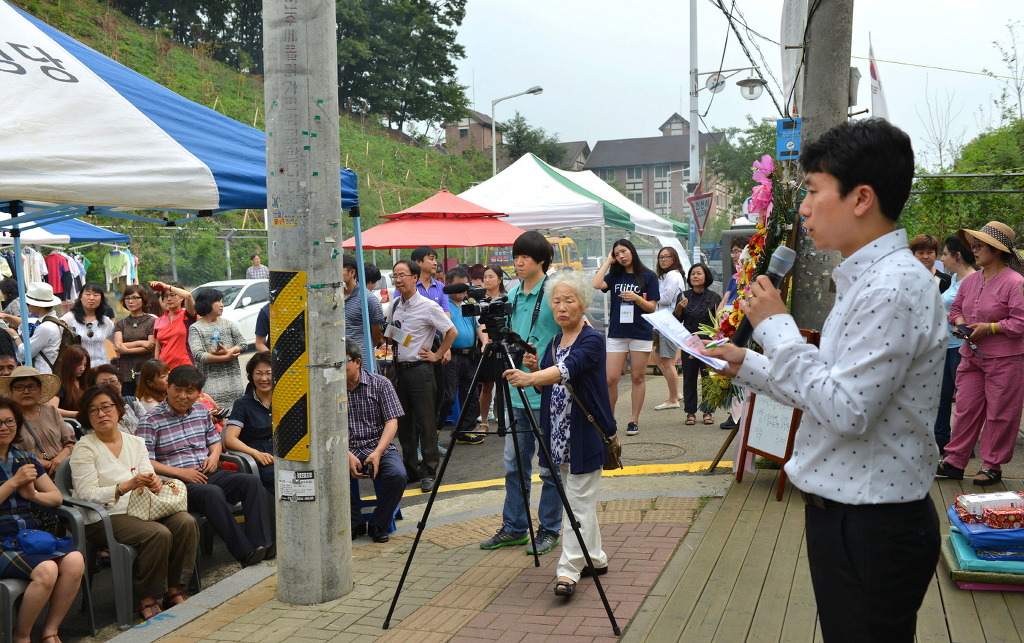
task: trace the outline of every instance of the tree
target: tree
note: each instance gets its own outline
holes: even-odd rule
[[[1024,190],[1024,177],[977,177],[969,178],[941,176],[937,178],[916,180],[913,190],[923,192],[912,197],[899,220],[911,236],[920,233],[930,233],[942,239],[956,233],[961,228],[976,229],[991,220],[999,220],[1019,231],[1024,223],[1020,207],[1021,193],[996,192],[996,190]],[[963,147],[959,157],[952,166],[951,173],[995,173],[1015,171],[1024,166],[1024,120],[1013,120],[1010,124],[983,133]],[[966,189],[969,193],[949,193]]]
[[[718,175],[723,181],[728,195],[733,206],[740,209],[749,195],[754,184],[752,177],[752,164],[766,154],[774,156],[776,129],[773,123],[758,123],[748,116],[748,127],[744,129],[731,128],[715,133],[720,140],[708,146],[705,158],[706,167],[709,172]]]
[[[565,149],[559,142],[556,134],[550,134],[542,128],[530,126],[524,117],[517,111],[512,119],[501,124],[502,132],[502,142],[509,159],[513,161],[528,153],[532,153],[551,165],[558,166],[564,161]]]
[[[1021,49],[1024,43],[1018,42],[1022,25],[1020,21],[1011,21],[1006,25],[1009,36],[1009,44],[1004,45],[997,41],[993,41],[993,45],[999,52],[1008,72],[1008,76],[999,76],[986,69],[982,70],[991,76],[1000,80],[1004,87],[1000,98],[997,102],[1001,110],[1001,117],[1005,119],[1016,118],[1024,121],[1024,53]]]
[[[402,130],[407,121],[441,122],[457,120],[462,117],[468,105],[464,86],[457,82],[455,61],[465,57],[464,48],[456,42],[457,30],[465,15],[465,0],[337,0],[339,105],[350,111],[379,115],[392,128]]]

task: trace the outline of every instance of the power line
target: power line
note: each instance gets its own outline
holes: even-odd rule
[[[784,93],[779,81],[776,77],[765,57],[763,52],[758,44],[753,40],[753,34],[767,39],[759,33],[750,28],[741,9],[735,6],[735,11],[739,16],[738,22],[743,25],[747,32],[751,36],[750,40],[751,44],[757,51],[760,58],[768,74],[775,83],[780,95]]]
[[[718,68],[720,71],[724,66],[724,60],[727,50],[730,34],[730,30],[727,25],[726,35]],[[705,111],[701,117],[706,116],[709,112],[717,94],[715,92],[711,92],[711,98]],[[694,84],[693,91],[699,91],[697,84],[697,79],[696,76],[693,80]],[[735,9],[735,4],[736,0],[733,0],[733,9]],[[724,12],[724,7],[722,9]]]
[[[754,67],[754,71],[765,84],[765,88],[780,114],[785,117],[786,113],[779,104],[777,99],[772,89],[754,60],[747,46],[730,14],[725,9],[722,0],[718,0],[718,6],[726,17],[730,27],[734,32],[748,60]]]
[[[909,66],[960,73],[985,76],[995,78],[999,78],[1020,81],[1024,81],[1024,78],[1020,78],[1011,76],[993,74],[988,72],[982,72],[935,66],[914,63],[886,60],[875,58],[874,63],[883,62],[883,63]],[[861,56],[850,56],[854,59],[867,60],[871,60],[870,58]]]

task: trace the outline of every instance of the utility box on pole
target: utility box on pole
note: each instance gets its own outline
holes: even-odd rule
[[[799,114],[802,118],[803,142],[813,141],[833,127],[847,121],[848,112],[852,34],[853,0],[831,0],[811,3],[813,13],[809,15],[804,48],[802,105]],[[830,287],[832,270],[842,261],[839,252],[818,252],[813,241],[804,234],[798,217],[796,224],[797,252],[792,289],[791,312],[799,328],[820,330],[834,303],[834,289]]]
[[[268,243],[271,295],[271,336],[275,385],[273,403],[275,449],[278,597],[281,602],[304,605],[330,601],[352,590],[344,329],[344,297],[338,243],[343,239],[340,181],[335,3],[327,0],[263,0],[268,209],[269,217]]]

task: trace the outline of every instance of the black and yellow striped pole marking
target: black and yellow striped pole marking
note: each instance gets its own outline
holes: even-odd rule
[[[274,431],[275,455],[286,460],[309,462],[310,457],[309,384],[306,314],[308,301],[305,286],[307,273],[300,271],[270,271],[271,302],[270,307],[270,338],[273,349],[273,370],[275,384],[272,401],[272,416]]]

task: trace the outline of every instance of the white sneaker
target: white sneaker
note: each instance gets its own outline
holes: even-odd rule
[[[676,402],[665,402],[656,406],[655,410],[677,409],[680,408],[680,404],[677,400]]]

